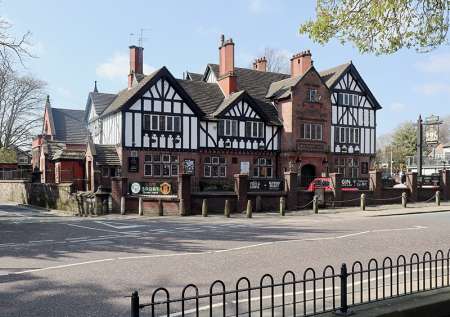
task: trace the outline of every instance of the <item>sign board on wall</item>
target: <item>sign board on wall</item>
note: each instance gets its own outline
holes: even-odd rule
[[[359,178],[343,178],[341,181],[341,188],[354,188],[360,190],[369,190],[369,179]]]
[[[254,180],[249,180],[249,191],[282,191],[283,189],[283,184],[284,184],[282,180],[270,179],[252,179]]]
[[[250,170],[250,162],[246,161],[242,161],[241,163],[240,161],[240,173],[243,174],[249,174]]]
[[[184,171],[186,174],[195,175],[195,160],[191,159],[185,159],[183,163]]]
[[[168,195],[173,194],[173,190],[172,185],[168,182],[133,182],[128,186],[130,186],[130,190],[131,194],[138,195]]]

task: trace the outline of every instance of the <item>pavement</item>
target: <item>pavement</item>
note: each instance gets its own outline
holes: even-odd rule
[[[134,289],[139,291],[142,302],[148,302],[153,290],[161,286],[166,287],[173,297],[179,296],[183,287],[194,282],[203,293],[211,283],[220,278],[228,288],[234,287],[238,278],[246,275],[254,286],[265,273],[270,273],[277,283],[287,269],[301,275],[309,266],[321,272],[326,265],[333,265],[337,270],[342,263],[351,263],[359,259],[365,265],[371,257],[380,260],[387,256],[409,255],[414,252],[420,253],[442,249],[445,254],[449,247],[450,203],[445,203],[438,207],[431,204],[415,205],[405,209],[397,206],[368,207],[366,211],[353,208],[322,210],[316,215],[303,211],[288,213],[285,218],[275,214],[255,214],[251,220],[237,214],[228,219],[218,214],[207,217],[140,217],[136,215],[111,215],[89,218],[62,216],[56,211],[39,210],[7,203],[0,203],[0,316],[128,316],[130,312],[129,296]],[[149,316],[148,311],[143,311],[142,316]]]

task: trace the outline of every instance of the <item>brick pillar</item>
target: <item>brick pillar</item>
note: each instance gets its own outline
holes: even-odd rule
[[[297,192],[298,188],[297,181],[297,173],[293,172],[284,172],[284,190],[286,193],[286,209],[289,210],[295,210],[298,204],[297,199],[298,197]]]
[[[111,180],[111,189],[112,207],[112,211],[115,212],[120,212],[120,206],[121,202],[120,201],[122,196],[126,196],[128,190],[127,185],[128,187],[128,179],[124,177],[112,177]]]
[[[191,174],[189,174],[183,173],[179,175],[178,180],[178,197],[179,199],[183,199],[183,206],[185,213],[185,215],[189,215],[192,214],[191,207],[191,191],[192,193],[191,184]]]
[[[234,175],[235,181],[235,192],[237,196],[237,200],[236,211],[240,213],[246,210],[247,200],[247,195],[249,183],[247,174],[236,174]]]
[[[441,177],[440,182],[440,186],[442,193],[442,199],[447,201],[450,200],[450,170],[443,170],[439,172]]]
[[[333,187],[333,191],[334,199],[337,201],[341,201],[342,199],[342,184],[341,186],[342,176],[344,176],[340,173],[330,173],[331,182]]]
[[[418,199],[417,177],[417,172],[407,172],[406,175],[406,185],[410,193],[410,196],[413,201],[417,201]]]
[[[382,182],[382,175],[381,171],[375,170],[373,170],[369,172],[369,190],[372,191],[375,198],[381,198],[382,194],[383,185]]]

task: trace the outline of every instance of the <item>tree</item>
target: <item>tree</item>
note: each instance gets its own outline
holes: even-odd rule
[[[5,19],[0,17],[0,59],[7,59],[9,53],[12,53],[18,57],[22,63],[22,56],[32,56],[27,48],[30,44],[29,39],[30,41],[31,34],[29,31],[24,34],[20,37],[16,38],[10,35],[9,31],[12,26],[10,22]]]
[[[264,51],[264,56],[266,57],[267,63],[267,71],[271,72],[282,73],[289,73],[289,60],[287,56],[282,51],[278,50],[268,47],[266,47]]]
[[[308,21],[300,26],[300,34],[307,34],[313,41],[323,44],[336,37],[341,43],[352,42],[361,53],[390,54],[402,48],[413,48],[420,52],[430,51],[447,42],[447,37],[449,26],[449,20],[450,0],[317,0],[316,9],[316,19]]]
[[[43,109],[45,95],[44,93],[45,83],[31,76],[20,76],[11,66],[9,54],[0,59],[0,148],[20,147],[29,145],[36,128],[40,125]]]
[[[266,58],[267,62],[266,71],[270,72],[281,73],[290,73],[289,64],[289,58],[286,53],[280,50],[274,49],[275,48],[266,47],[264,50],[264,55],[262,55]]]
[[[413,156],[416,154],[417,140],[417,129],[415,125],[411,122],[404,123],[395,130],[392,137],[392,141],[390,145],[393,153],[393,159],[397,168],[406,163],[408,156]]]
[[[450,142],[450,115],[447,116],[442,119],[443,123],[439,126],[439,143],[444,144],[446,144]]]

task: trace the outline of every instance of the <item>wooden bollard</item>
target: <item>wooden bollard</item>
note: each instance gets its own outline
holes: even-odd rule
[[[230,209],[229,200],[225,200],[224,212],[224,216],[228,218],[230,217]]]
[[[208,217],[208,210],[207,199],[203,199],[202,202],[202,216],[204,217]]]
[[[261,196],[258,195],[256,198],[255,203],[255,211],[257,212],[261,212],[262,210],[262,200]]]
[[[403,208],[406,208],[407,206],[407,194],[408,193],[404,192],[402,194],[402,204]]]
[[[246,214],[247,218],[252,218],[252,202],[253,201],[249,200],[247,202]]]
[[[142,197],[139,197],[139,201],[138,210],[139,216],[143,216],[143,201]]]
[[[125,198],[126,197],[122,196],[120,202],[120,209],[121,215],[125,215]]]
[[[284,197],[280,197],[280,202],[279,211],[281,216],[285,216],[285,199]]]
[[[436,205],[439,206],[440,206],[441,202],[441,200],[440,191],[436,191],[435,195]]]
[[[163,204],[161,199],[159,200],[158,201],[158,216],[163,216]]]
[[[361,197],[360,204],[361,210],[365,211],[366,207],[366,195],[363,193],[362,192]]]
[[[314,195],[313,200],[313,210],[315,214],[318,214],[318,196],[316,195]]]
[[[185,208],[184,199],[180,199],[179,204],[179,212],[180,216],[186,216],[186,212]]]

